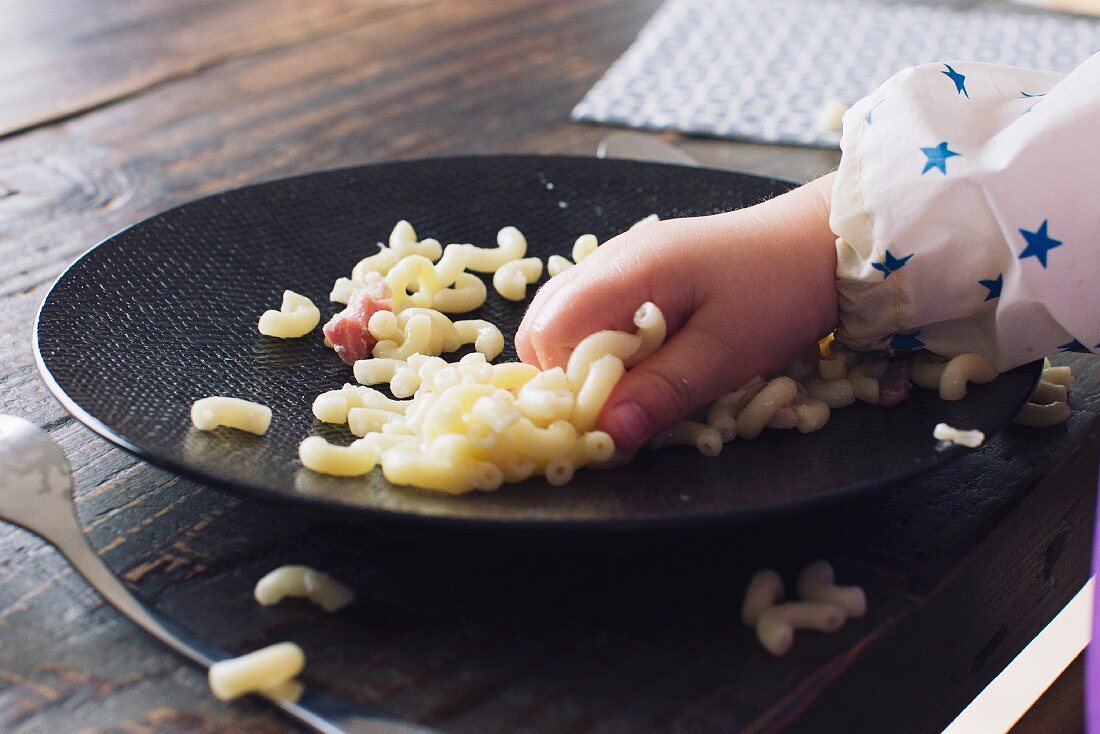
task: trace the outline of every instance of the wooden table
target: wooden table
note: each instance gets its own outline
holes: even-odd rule
[[[1065,603],[1087,578],[1100,433],[1100,368],[1086,357],[1065,357],[1079,374],[1069,426],[1046,430],[1013,428],[949,468],[859,502],[766,524],[637,537],[594,537],[568,541],[394,534],[222,495],[148,467],[100,440],[70,418],[45,391],[33,366],[29,337],[34,311],[61,268],[98,239],[152,213],[220,189],[322,168],[404,157],[483,152],[591,153],[606,129],[569,123],[570,107],[628,45],[659,0],[312,0],[110,0],[7,0],[0,5],[0,409],[46,426],[72,458],[82,520],[95,546],[137,593],[235,651],[286,638],[300,641],[309,654],[308,682],[447,731],[936,731],[949,721]],[[0,524],[0,731],[277,732],[293,728],[258,703],[218,704],[207,692],[204,675],[151,641],[99,600],[50,548],[22,531]],[[821,555],[868,589],[871,613],[834,636],[803,635],[791,656],[777,660],[764,655],[736,617],[747,574],[767,563],[789,574]],[[282,562],[314,562],[353,584],[359,600],[345,612],[324,619],[302,603],[260,610],[247,597],[255,578]],[[699,159],[763,173],[807,179],[836,165],[836,152],[677,139]]]

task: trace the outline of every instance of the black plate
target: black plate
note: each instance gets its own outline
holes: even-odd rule
[[[309,410],[314,396],[352,380],[350,369],[323,346],[320,330],[301,340],[266,339],[255,330],[259,313],[276,306],[287,287],[311,297],[326,317],[337,309],[326,300],[331,284],[384,239],[397,218],[409,219],[422,237],[490,244],[501,225],[516,225],[528,236],[531,256],[567,253],[577,234],[592,231],[603,240],[653,211],[665,217],[700,215],[744,206],[787,191],[791,183],[737,173],[634,162],[554,157],[474,157],[392,163],[319,173],[240,189],[175,208],[114,235],[82,256],[60,277],[41,307],[36,326],[36,353],[45,382],[69,411],[104,437],[158,466],[258,498],[326,506],[339,513],[379,520],[422,520],[496,531],[550,533],[660,526],[773,514],[848,497],[937,466],[964,450],[937,451],[930,432],[939,420],[992,433],[1004,426],[1025,400],[1037,376],[1038,363],[1011,372],[952,404],[919,389],[908,402],[889,410],[861,404],[835,412],[827,428],[812,435],[767,430],[757,441],[731,443],[719,459],[706,459],[687,447],[644,453],[624,469],[580,471],[571,485],[555,489],[536,479],[492,493],[454,497],[388,484],[378,471],[360,480],[324,478],[299,467],[296,449],[302,438],[319,429]],[[190,403],[206,395],[233,395],[267,404],[275,411],[271,429],[263,438],[222,429],[210,435],[190,428]],[[513,334],[525,306],[504,301],[490,289],[490,300],[478,314]],[[501,359],[516,358],[510,343]]]

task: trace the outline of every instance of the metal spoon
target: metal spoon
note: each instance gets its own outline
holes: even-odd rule
[[[88,543],[75,513],[71,469],[62,450],[49,434],[25,419],[0,414],[0,518],[18,525],[41,537],[60,551],[91,586],[124,615],[177,652],[203,667],[232,656],[166,619],[134,597],[112,573]],[[315,731],[324,734],[429,734],[432,730],[385,716],[308,688],[297,703],[271,696],[263,696],[287,715]]]

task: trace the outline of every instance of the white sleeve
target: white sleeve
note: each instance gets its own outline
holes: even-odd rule
[[[928,349],[946,356],[976,351],[1002,371],[1057,351],[1100,352],[1100,57],[1098,53],[1067,75],[982,63],[950,62],[905,69],[850,109],[844,116],[843,155],[834,186],[830,226],[838,238],[839,341],[857,349]]]

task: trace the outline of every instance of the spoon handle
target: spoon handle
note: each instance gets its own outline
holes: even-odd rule
[[[135,597],[119,580],[94,551],[77,526],[72,533],[56,533],[50,541],[69,561],[77,572],[113,606],[133,622],[177,652],[203,667],[208,667],[217,660],[228,659],[231,655],[160,615]],[[258,693],[288,715],[313,730],[325,734],[429,734],[433,730],[377,713],[307,687],[300,699],[296,702]]]

